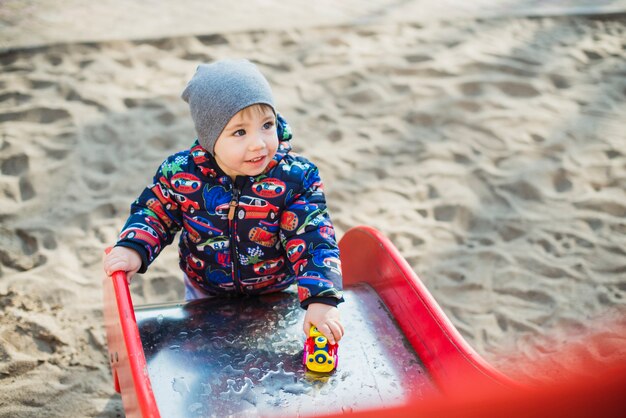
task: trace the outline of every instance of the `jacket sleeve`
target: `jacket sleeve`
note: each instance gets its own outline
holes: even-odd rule
[[[343,301],[341,264],[339,257],[339,250],[335,237],[334,229],[327,210],[325,197],[323,191],[323,185],[316,167],[309,163],[311,168],[304,175],[303,187],[300,192],[296,194],[281,215],[281,226],[280,235],[282,244],[296,277],[298,285],[298,293],[301,305],[305,309],[312,303],[323,303],[329,305],[336,306]]]
[[[175,155],[164,161],[156,172],[152,184],[146,187],[138,198],[131,204],[130,215],[120,233],[116,246],[131,248],[138,252],[142,260],[142,266],[138,273],[144,273],[165,246],[171,243],[182,225],[182,215],[179,206],[172,193],[169,177],[178,170],[182,172],[180,161],[183,157],[179,155]]]

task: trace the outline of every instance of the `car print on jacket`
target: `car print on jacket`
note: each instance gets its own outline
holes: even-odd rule
[[[328,257],[323,260],[323,265],[328,268],[335,273],[335,274],[340,275],[342,274],[341,267],[341,262],[339,258],[335,257]]]
[[[286,247],[287,256],[290,262],[295,263],[301,257],[304,252],[306,248],[306,244],[304,240],[300,239],[294,239],[289,242]]]
[[[172,198],[169,193],[167,188],[158,183],[151,187],[151,189],[157,198],[164,206],[168,210],[173,209],[177,209],[178,205]]]
[[[266,178],[256,182],[252,186],[252,190],[259,196],[266,198],[272,198],[277,197],[281,195],[285,192],[286,188],[285,184],[283,181],[273,178]]]
[[[202,200],[199,202],[202,202],[209,215],[219,215],[221,218],[222,214],[217,213],[218,208],[225,204],[227,207],[231,199],[231,194],[225,186],[219,185],[211,185],[207,184],[203,187],[202,194]],[[227,210],[224,216],[228,214]]]
[[[159,238],[155,230],[151,227],[141,223],[134,223],[129,225],[124,229],[120,235],[120,239],[127,238],[131,239],[137,237],[137,239],[141,240],[153,246],[158,246],[160,242]]]
[[[297,228],[299,221],[298,217],[295,212],[289,211],[284,211],[282,214],[280,224],[281,228],[287,231],[293,231]]]
[[[328,241],[333,240],[335,240],[335,233],[333,228],[328,226],[321,226],[318,231],[320,235],[323,239]]]
[[[304,270],[308,263],[308,259],[301,259],[294,263],[293,264],[293,269],[295,274],[298,275],[303,274]]]
[[[179,204],[182,210],[186,212],[194,213],[195,211],[199,209],[199,204],[187,197],[181,194],[170,191],[170,193],[175,199]]]
[[[187,173],[178,173],[173,176],[170,182],[172,186],[177,192],[185,194],[190,194],[196,191],[200,188],[201,184],[200,179],[194,175]]]
[[[228,290],[234,288],[234,284],[230,276],[225,271],[218,269],[213,270],[209,268],[206,272],[206,276],[209,282],[215,285],[219,288]]]
[[[309,213],[304,220],[296,230],[296,234],[301,235],[307,230],[317,230],[317,227],[322,224],[325,220],[326,210],[318,208]]]
[[[278,241],[278,234],[270,232],[260,227],[253,227],[249,233],[249,239],[254,242],[262,246],[267,247],[271,247],[275,246]]]
[[[164,225],[166,228],[170,228],[173,226],[173,222],[170,216],[165,209],[160,201],[156,198],[149,198],[145,203],[145,207],[154,213],[157,217]]]
[[[221,251],[225,251],[229,248],[230,244],[228,237],[224,236],[219,236],[221,237],[207,239],[207,240],[196,245],[197,251],[202,252],[212,251],[215,252]]]
[[[204,261],[203,261],[191,254],[189,254],[186,259],[187,265],[191,267],[192,269],[197,270],[201,270],[203,269],[205,265]]]
[[[146,225],[147,225],[151,227],[159,236],[159,238],[163,238],[165,237],[167,233],[164,227],[156,220],[153,217],[147,216],[144,218]]]
[[[238,219],[263,219],[268,217],[271,219],[275,219],[279,211],[278,207],[268,202],[267,200],[259,198],[255,198],[248,196],[242,196],[239,201],[238,210],[237,215]]]
[[[312,163],[308,162],[298,161],[296,160],[288,166],[282,166],[283,171],[289,172],[289,174],[299,178],[304,181],[308,180],[312,172],[311,167],[312,169]]]
[[[127,225],[124,230],[120,233],[119,240],[130,239],[139,241],[143,247],[147,250],[150,255],[157,255],[161,248],[161,242],[156,232],[150,226],[140,223],[132,223],[134,224]]]
[[[208,152],[201,146],[199,145],[195,145],[197,146],[192,147],[190,151],[190,154],[196,164],[199,165],[207,162],[210,160],[208,156]]]
[[[266,218],[275,219],[279,210],[276,206],[264,199],[247,196],[241,196],[238,203],[237,210],[237,218],[241,220],[246,219],[264,219]],[[216,213],[224,218],[228,216],[228,212],[230,208],[230,202],[219,205],[216,209]]]
[[[262,261],[254,264],[254,270],[257,274],[262,275],[266,275],[275,273],[283,267],[284,263],[284,259],[280,256],[279,258]]]
[[[188,278],[192,279],[193,280],[197,283],[201,283],[203,282],[203,278],[202,277],[198,272],[193,269],[191,265],[186,263],[183,271],[184,271]]]
[[[189,234],[192,242],[197,243],[201,241],[203,237],[210,236],[218,236],[223,234],[222,231],[212,226],[211,222],[207,219],[199,216],[190,216],[186,214],[183,214],[183,225],[185,229]]]
[[[254,290],[267,287],[278,282],[282,281],[285,277],[284,275],[266,275],[268,276],[254,277],[255,278],[242,279],[242,285],[248,290]]]
[[[168,157],[157,170],[151,183],[131,205],[131,212],[117,244],[138,250],[142,260],[141,273],[145,272],[163,248],[178,238],[180,269],[200,288],[212,295],[233,294],[257,294],[282,290],[297,282],[301,304],[305,307],[319,297],[326,303],[340,303],[342,299],[340,271],[335,262],[340,256],[325,202],[322,183],[315,165],[303,157],[290,153],[291,134],[284,119],[277,114],[278,150],[264,172],[257,176],[240,176],[232,179],[223,172],[213,157],[195,141],[191,147]],[[125,232],[134,224],[142,224],[152,229],[154,235],[142,229],[133,234]],[[227,218],[231,201],[237,202],[232,220]]]
[[[231,264],[231,258],[230,253],[231,252],[222,250],[215,253],[215,261],[219,266],[224,267],[229,267]]]

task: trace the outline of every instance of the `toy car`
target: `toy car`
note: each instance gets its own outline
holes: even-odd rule
[[[309,332],[309,336],[305,342],[303,358],[303,364],[311,371],[324,373],[328,373],[332,371],[337,367],[338,359],[337,353],[338,349],[338,344],[330,344],[326,338],[319,332],[315,326],[312,326]]]

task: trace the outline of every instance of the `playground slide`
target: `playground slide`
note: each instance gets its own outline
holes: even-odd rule
[[[540,394],[551,393],[534,413],[543,416],[540,411],[555,413],[550,407],[573,392],[545,391],[538,394],[515,383],[486,363],[462,338],[407,263],[389,241],[372,227],[357,227],[347,232],[340,243],[346,302],[342,307],[342,318],[349,332],[340,344],[338,369],[329,376],[304,371],[302,364],[303,334],[301,330],[302,313],[294,294],[280,293],[254,298],[221,300],[211,299],[191,302],[133,307],[125,275],[119,272],[104,281],[105,321],[111,366],[116,390],[121,393],[127,417],[286,416],[332,416],[348,413],[365,416],[380,416],[382,409],[393,416],[407,416],[421,411],[427,416],[470,416],[468,408],[481,416],[498,416],[523,411],[529,397],[542,400]],[[613,384],[599,394],[606,411],[616,387],[612,379],[604,379]]]

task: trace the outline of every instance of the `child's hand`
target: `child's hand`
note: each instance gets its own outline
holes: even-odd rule
[[[308,338],[311,326],[315,325],[318,330],[328,339],[331,344],[335,344],[340,341],[344,333],[344,329],[341,323],[339,311],[336,307],[320,303],[311,303],[308,307],[305,315],[303,329]]]
[[[116,271],[125,271],[127,274],[127,280],[130,284],[131,277],[141,268],[142,263],[141,258],[137,252],[131,249],[123,247],[113,247],[109,253],[104,255],[103,262],[104,271],[109,277]]]

